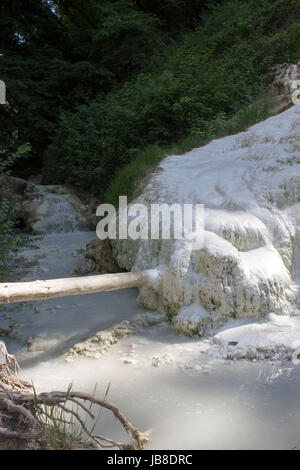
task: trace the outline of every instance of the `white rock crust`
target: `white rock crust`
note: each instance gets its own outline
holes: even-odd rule
[[[300,217],[300,180],[299,176],[300,150],[300,105],[295,105],[286,111],[251,127],[245,132],[213,141],[184,155],[166,157],[140,197],[135,201],[147,204],[197,203],[205,205],[205,234],[203,247],[196,251],[192,249],[192,243],[187,240],[118,240],[114,242],[114,254],[120,266],[131,270],[157,269],[159,275],[148,285],[140,289],[138,302],[149,309],[158,310],[174,321],[176,328],[184,333],[203,334],[211,322],[218,324],[229,318],[253,318],[260,319],[270,312],[277,314],[288,314],[296,312],[297,283],[300,243],[299,221]]]
[[[224,359],[243,359],[262,360],[266,359],[274,361],[279,360],[291,360],[295,364],[299,364],[300,348],[300,330],[299,317],[278,316],[271,313],[266,320],[255,323],[243,323],[239,320],[234,320],[230,322],[214,336],[212,341],[217,347],[216,351],[210,350],[211,354]]]

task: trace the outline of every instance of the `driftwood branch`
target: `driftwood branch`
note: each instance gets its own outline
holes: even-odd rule
[[[98,275],[48,280],[39,280],[31,282],[3,283],[0,284],[0,304],[6,304],[14,302],[35,301],[58,297],[87,294],[142,286],[149,282],[151,274],[151,270],[147,271]]]
[[[41,408],[38,408],[38,405],[61,408],[67,414],[72,414],[79,423],[88,438],[89,438],[101,447],[107,447],[106,442],[110,444],[110,446],[125,449],[142,449],[145,443],[148,439],[146,434],[139,431],[126,417],[117,406],[106,400],[100,399],[89,394],[76,391],[70,392],[55,391],[46,393],[35,394],[22,391],[8,390],[0,392],[0,409],[4,410],[8,415],[18,415],[20,419],[25,420],[29,426],[28,431],[23,433],[10,431],[4,428],[0,428],[0,436],[10,439],[20,439],[24,440],[33,439],[41,439],[43,435],[43,429],[35,413],[38,412],[38,416],[48,413]],[[88,428],[84,420],[77,411],[66,406],[67,401],[72,401],[72,398],[77,398],[79,407],[85,408],[84,404],[79,403],[81,400],[110,410],[121,424],[132,439],[132,443],[128,443],[116,442],[108,438],[93,434]]]
[[[64,425],[73,424],[67,419],[71,414],[78,423],[87,439],[81,439],[81,443],[92,445],[97,448],[142,449],[148,440],[147,435],[139,431],[134,424],[129,421],[116,405],[104,399],[98,398],[91,394],[69,390],[65,392],[59,391],[44,392],[38,394],[29,389],[33,388],[18,377],[18,366],[14,356],[8,354],[4,344],[0,344],[3,361],[0,365],[0,438],[9,440],[13,439],[27,441],[33,440],[43,442],[47,445],[44,432],[56,421],[56,429],[60,422]],[[90,411],[91,404],[110,411],[124,428],[131,439],[130,443],[116,442],[106,437],[96,435],[90,431],[81,413],[95,421],[95,415]],[[3,422],[9,423],[15,421],[22,423],[23,430],[3,428]],[[54,414],[52,410],[61,410],[64,414],[59,416]],[[66,428],[66,438],[68,440],[68,428]],[[77,409],[69,406],[75,403]],[[52,411],[49,412],[49,406]]]

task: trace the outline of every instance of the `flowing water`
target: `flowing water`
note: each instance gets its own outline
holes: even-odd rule
[[[38,219],[33,228],[38,233],[48,233],[50,232],[61,233],[77,231],[85,228],[85,221],[78,209],[78,199],[68,191],[64,186],[56,185],[37,185],[36,189],[39,193],[42,201],[37,210],[37,217]]]

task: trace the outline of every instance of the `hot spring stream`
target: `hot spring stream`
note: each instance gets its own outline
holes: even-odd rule
[[[290,449],[300,447],[300,367],[290,362],[229,361],[207,354],[208,341],[191,339],[175,334],[174,329],[163,323],[142,327],[136,335],[125,337],[112,346],[110,350],[99,359],[78,357],[68,363],[63,353],[75,343],[91,336],[97,332],[125,320],[131,320],[146,312],[136,306],[137,291],[133,289],[105,293],[55,299],[33,303],[11,305],[1,311],[1,326],[14,325],[13,334],[4,339],[9,351],[16,353],[24,378],[33,381],[38,391],[65,390],[72,381],[75,389],[92,392],[97,382],[97,395],[103,396],[110,382],[108,399],[116,403],[127,416],[142,431],[151,430],[148,449],[279,449]],[[94,232],[75,231],[67,233],[53,233],[34,243],[34,247],[23,250],[23,257],[32,260],[37,259],[38,263],[24,274],[23,280],[47,279],[72,276],[75,266],[82,257],[81,250],[89,240],[95,238]],[[98,423],[98,432],[119,440],[126,437],[119,424],[104,410]],[[36,351],[29,352],[26,342],[29,337],[38,338]]]

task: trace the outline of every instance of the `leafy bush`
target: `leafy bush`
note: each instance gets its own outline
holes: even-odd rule
[[[20,238],[16,236],[15,227],[15,218],[12,209],[12,203],[8,198],[0,197],[0,276],[4,272],[8,263],[8,257],[10,252],[17,249],[20,244]],[[30,150],[28,144],[22,145],[24,146],[19,147],[16,153],[12,154],[6,159],[0,159],[0,188],[6,185],[6,179],[10,172],[9,169],[18,159],[27,155]]]

